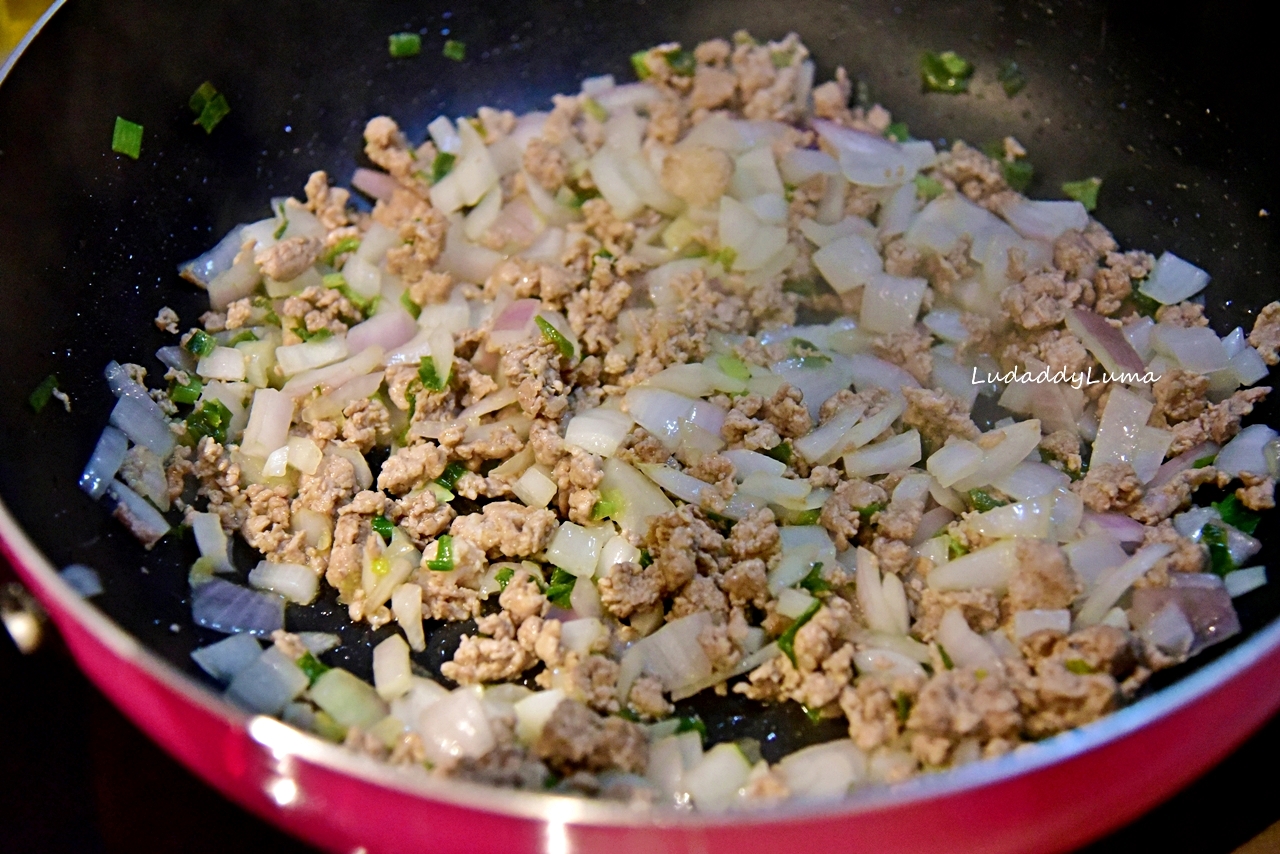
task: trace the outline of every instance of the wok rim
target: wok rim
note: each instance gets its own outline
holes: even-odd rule
[[[986,787],[1009,783],[1116,744],[1206,699],[1269,657],[1280,657],[1280,616],[1224,654],[1172,684],[1098,720],[1005,755],[889,786],[879,785],[833,802],[787,802],[771,808],[733,813],[695,813],[658,808],[641,811],[619,804],[579,797],[505,789],[399,769],[297,729],[269,716],[247,714],[159,656],[73,589],[12,516],[4,500],[0,498],[0,552],[48,611],[61,632],[61,620],[73,620],[118,660],[135,668],[154,684],[239,731],[256,747],[276,757],[293,757],[368,785],[411,795],[423,802],[479,811],[508,818],[597,828],[691,830],[855,819],[864,815],[978,793]],[[6,81],[26,49],[68,0],[54,0],[0,65],[0,86]],[[1280,709],[1280,695],[1255,707],[1264,714],[1239,735],[1236,746]],[[182,759],[184,767],[210,784],[214,780]],[[1205,767],[1220,762],[1234,747],[1217,751]],[[247,808],[251,807],[247,797],[234,799]],[[84,673],[78,650],[71,653]],[[148,728],[142,727],[150,740],[159,741]],[[1173,790],[1166,785],[1159,797],[1167,797]],[[1099,825],[1096,835],[1115,829]],[[102,689],[95,675],[85,674]]]

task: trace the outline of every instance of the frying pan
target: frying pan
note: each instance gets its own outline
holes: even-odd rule
[[[729,817],[653,814],[550,795],[505,792],[388,769],[267,719],[249,717],[221,701],[189,659],[190,650],[217,638],[191,623],[185,577],[195,546],[172,536],[148,553],[75,484],[113,402],[100,371],[110,358],[158,367],[151,354],[166,341],[150,322],[163,304],[191,323],[205,308],[203,296],[177,278],[174,265],[207,249],[234,224],[262,217],[269,197],[297,192],[315,167],[342,179],[361,163],[363,122],[379,112],[393,115],[414,140],[436,114],[465,115],[484,104],[521,111],[544,106],[553,92],[575,91],[580,78],[609,71],[626,80],[631,51],[674,38],[689,44],[743,27],[770,39],[796,30],[814,51],[823,80],[840,64],[920,138],[982,142],[1013,134],[1027,146],[1038,171],[1029,194],[1054,198],[1061,182],[1097,174],[1104,179],[1098,214],[1126,247],[1173,251],[1214,273],[1207,306],[1219,331],[1241,324],[1274,295],[1279,242],[1265,209],[1275,186],[1275,161],[1262,131],[1266,72],[1261,23],[1248,6],[1173,4],[901,2],[671,2],[411,3],[335,0],[322,4],[247,2],[156,4],[139,0],[74,0],[55,6],[0,85],[0,351],[0,532],[8,559],[47,608],[86,675],[165,749],[240,804],[328,851],[694,850],[1057,851],[1083,843],[1138,815],[1218,761],[1280,707],[1280,600],[1274,585],[1237,600],[1245,635],[1154,681],[1150,695],[1105,720],[1013,755],[823,807],[793,805],[765,814]],[[694,698],[714,740],[755,735],[768,758],[842,730],[813,728],[788,704],[762,712],[731,699]],[[287,615],[290,628],[341,631],[335,662],[367,674],[372,646],[389,632],[346,626],[332,600]],[[980,67],[969,95],[922,95],[916,63],[922,49],[956,49]],[[227,95],[233,112],[210,136],[191,124],[185,99],[205,79]],[[78,598],[53,570],[77,561],[97,568],[106,590],[90,603]],[[110,153],[110,133],[117,114],[146,127],[138,161]],[[70,414],[53,404],[37,415],[25,405],[30,390],[52,372],[73,399]],[[417,663],[435,673],[465,626],[438,627]],[[386,36],[406,29],[424,33],[423,55],[406,61],[389,58]],[[1012,99],[998,87],[996,69],[1016,59],[1030,82]],[[467,60],[458,65],[439,55],[445,37],[467,42]]]

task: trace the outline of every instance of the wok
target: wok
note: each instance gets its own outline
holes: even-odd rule
[[[166,341],[150,322],[162,304],[191,321],[205,308],[203,295],[176,278],[175,264],[208,249],[231,225],[264,216],[268,197],[298,192],[315,167],[341,179],[362,163],[361,129],[369,116],[390,113],[415,140],[436,114],[467,115],[483,104],[528,111],[591,74],[629,75],[627,56],[636,49],[675,38],[688,44],[745,27],[766,38],[797,30],[814,52],[824,80],[841,64],[918,137],[987,141],[1013,133],[1027,146],[1039,171],[1029,194],[1053,197],[1063,180],[1103,176],[1099,215],[1125,247],[1174,251],[1214,273],[1207,306],[1219,330],[1250,323],[1252,312],[1275,296],[1278,240],[1264,215],[1276,178],[1257,109],[1264,85],[1261,28],[1246,7],[1159,6],[1096,3],[836,2],[587,2],[433,4],[380,2],[164,4],[75,0],[55,7],[0,86],[0,353],[0,528],[6,555],[46,607],[87,676],[164,748],[243,806],[329,851],[696,850],[1052,851],[1079,845],[1140,814],[1220,759],[1280,707],[1280,597],[1273,585],[1237,601],[1247,634],[1156,680],[1150,696],[1095,725],[1011,756],[820,808],[799,806],[734,818],[643,813],[561,797],[504,792],[395,772],[267,719],[249,717],[221,701],[189,659],[191,649],[217,638],[190,623],[186,577],[195,546],[172,536],[148,553],[75,484],[113,402],[100,370],[112,358],[158,367],[151,354]],[[714,738],[756,735],[770,759],[803,741],[837,737],[842,729],[816,730],[787,706],[761,713],[727,699],[694,699]],[[922,95],[916,60],[922,49],[955,49],[980,66],[970,95]],[[344,627],[333,604],[289,613],[289,628],[342,630],[336,662],[367,673],[371,647],[387,633]],[[206,79],[226,93],[233,113],[210,135],[191,125],[185,98]],[[77,561],[97,568],[107,589],[90,603],[76,597],[53,570]],[[116,114],[146,126],[141,158],[136,162],[109,152]],[[30,389],[55,372],[75,406],[35,413],[25,405]],[[386,35],[405,30],[424,32],[424,54],[408,61],[388,57]],[[995,71],[1006,58],[1020,63],[1030,83],[1013,99],[1000,90]],[[460,631],[456,625],[436,632],[418,664],[435,671]],[[445,36],[466,41],[468,57],[460,66],[439,55]]]

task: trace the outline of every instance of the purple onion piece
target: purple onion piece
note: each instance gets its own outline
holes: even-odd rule
[[[228,634],[244,632],[264,638],[284,626],[284,600],[279,595],[262,593],[221,579],[214,578],[194,588],[192,596],[192,615],[197,625]]]

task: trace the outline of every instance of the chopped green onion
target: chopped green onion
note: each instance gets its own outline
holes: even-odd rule
[[[1023,160],[1010,161],[1006,160],[1000,160],[1000,165],[1003,176],[1011,188],[1021,193],[1030,185],[1034,172],[1034,167],[1030,162]]]
[[[939,643],[937,646],[940,658],[945,669],[949,670],[954,669],[954,663],[945,649],[943,645]]]
[[[422,308],[412,299],[408,290],[401,293],[400,302],[403,308],[416,320],[420,316]]]
[[[676,734],[693,731],[698,732],[704,741],[707,737],[707,729],[705,724],[698,714],[680,717],[676,730]]]
[[[218,346],[215,338],[202,330],[195,330],[184,345],[185,350],[198,357],[202,357],[210,354]]]
[[[590,97],[585,97],[582,102],[582,110],[589,116],[602,123],[608,119],[609,115],[608,111],[597,101]]]
[[[931,200],[941,195],[946,190],[945,186],[939,181],[929,176],[919,174],[914,177],[914,182],[918,196],[925,200]]]
[[[388,37],[390,56],[394,58],[404,58],[418,55],[421,51],[422,39],[418,33],[402,32],[393,34]]]
[[[1017,62],[1009,60],[1002,64],[998,72],[997,77],[1008,97],[1012,98],[1024,88],[1027,82],[1025,77]]]
[[[823,563],[819,561],[813,563],[808,573],[800,583],[801,587],[813,594],[829,591],[831,586],[822,576],[821,572],[823,567]]]
[[[1008,504],[1010,502],[996,498],[984,490],[980,489],[972,489],[967,492],[971,505],[980,512],[986,512]]]
[[[887,127],[884,133],[885,137],[900,143],[910,140],[908,125],[904,122],[894,122]]]
[[[443,392],[448,386],[452,371],[450,370],[444,377],[440,377],[436,369],[433,357],[429,356],[423,356],[420,361],[418,375],[424,387],[433,392]]]
[[[1061,188],[1063,193],[1072,199],[1081,203],[1087,211],[1091,212],[1096,209],[1098,193],[1103,181],[1095,176],[1078,181],[1062,183]]]
[[[809,721],[814,724],[822,722],[823,716],[821,708],[816,708],[801,704],[801,707]]]
[[[219,92],[210,81],[204,81],[195,91],[190,97],[188,105],[192,113],[198,116],[204,110],[207,105]]]
[[[796,294],[803,297],[815,297],[824,292],[824,287],[818,280],[813,277],[805,277],[797,279],[788,279],[784,281],[783,288],[784,292]]]
[[[457,461],[451,461],[445,468],[441,475],[434,481],[449,490],[454,489],[459,478],[470,471],[464,465]]]
[[[169,397],[172,402],[178,404],[193,404],[198,401],[203,389],[203,382],[197,377],[188,373],[188,383],[180,384],[175,381],[170,384]]]
[[[650,552],[646,549],[642,548],[640,551],[639,565],[643,568],[650,566],[654,562]]]
[[[789,463],[792,458],[793,452],[792,446],[789,442],[784,440],[778,445],[770,449],[762,449],[764,454],[776,460],[785,464]]]
[[[266,313],[265,319],[267,323],[279,326],[280,322],[279,318],[274,309],[272,301],[267,297],[262,295],[253,298],[252,305],[257,308],[263,309]]]
[[[729,377],[745,382],[751,378],[751,373],[749,368],[746,363],[736,357],[728,355],[721,355],[717,357],[716,363],[719,370]]]
[[[562,569],[556,568],[545,592],[546,598],[553,604],[566,609],[572,609],[570,598],[573,588],[578,578]]]
[[[731,247],[723,247],[710,256],[712,263],[717,263],[727,271],[731,268],[737,257],[736,251]]]
[[[953,536],[948,535],[948,556],[949,560],[953,560],[968,553],[969,549]]]
[[[572,358],[574,351],[573,344],[553,325],[540,315],[536,315],[534,320],[545,338],[556,346],[563,358]]]
[[[795,636],[799,629],[814,616],[821,606],[821,602],[815,600],[779,637],[777,641],[777,646],[791,661],[794,666],[796,662],[794,651]]]
[[[458,62],[464,61],[466,54],[466,42],[450,39],[444,43],[442,54],[445,58]]]
[[[42,412],[52,397],[54,390],[58,388],[58,381],[55,375],[50,374],[32,391],[27,402],[36,413]]]
[[[273,233],[273,238],[280,241],[289,226],[289,220],[286,211],[285,205],[282,201],[278,208],[278,213],[281,221]]]
[[[592,521],[599,521],[617,514],[620,508],[618,501],[602,498],[594,503],[591,513],[591,517]]]
[[[869,523],[875,514],[885,509],[885,502],[873,502],[865,506],[858,508],[858,512],[860,517],[863,522]]]
[[[970,79],[974,72],[974,66],[951,50],[938,54],[927,51],[921,57],[921,68],[923,91],[951,94],[959,94],[967,91]]]
[[[328,327],[319,329],[314,332],[307,330],[305,326],[299,326],[294,329],[295,334],[305,342],[324,341],[334,336],[332,332]]]
[[[1135,286],[1130,298],[1134,305],[1135,310],[1141,315],[1153,318],[1162,304],[1153,298],[1141,293]]]
[[[514,571],[512,567],[504,567],[495,574],[495,578],[500,590],[505,590],[512,579],[514,575]]]
[[[900,723],[905,724],[909,718],[911,707],[911,698],[904,692],[900,691],[895,694],[895,706],[896,716]]]
[[[314,684],[317,679],[331,668],[321,662],[307,649],[295,662],[298,666],[308,678],[310,684]]]
[[[794,51],[771,51],[770,56],[771,62],[775,69],[783,69],[789,67],[792,63],[794,59]]]
[[[664,58],[674,74],[678,76],[692,77],[696,70],[696,60],[692,52],[682,49],[675,49],[664,54]]]
[[[1193,464],[1193,469],[1201,469],[1212,465],[1216,459],[1216,454],[1212,454],[1196,459]]]
[[[451,171],[456,161],[456,155],[445,151],[439,151],[436,155],[432,162],[430,178],[432,184],[438,183],[441,180]]]
[[[799,368],[808,369],[815,369],[823,367],[831,363],[832,359],[828,355],[818,353],[801,357],[797,360]]]
[[[390,540],[393,535],[395,528],[394,523],[387,517],[380,515],[370,519],[371,528],[381,537],[385,540]]]
[[[818,524],[821,516],[821,508],[811,508],[800,513],[795,516],[794,524],[799,526],[812,525]]]
[[[196,117],[193,123],[202,127],[207,133],[211,133],[214,128],[230,111],[229,105],[224,95],[218,92],[211,82],[205,81],[197,89],[189,99],[188,105],[191,111]]]
[[[652,73],[648,67],[645,60],[649,52],[648,50],[641,50],[633,53],[630,58],[631,64],[636,75],[639,80],[644,80],[651,76]]]
[[[258,341],[258,337],[253,331],[245,329],[234,336],[228,339],[225,346],[232,347],[240,343]]]
[[[1079,675],[1090,675],[1096,673],[1096,669],[1083,659],[1069,659],[1064,664],[1065,668],[1072,673]]]
[[[438,537],[436,557],[427,561],[428,568],[433,571],[452,571],[455,567],[452,543],[452,535],[444,534]]]
[[[227,437],[227,430],[232,416],[228,408],[220,401],[216,399],[206,399],[186,419],[188,434],[197,441],[206,436],[210,437],[220,444],[225,444]]]
[[[112,151],[125,155],[135,160],[139,159],[144,126],[129,121],[121,117],[116,116],[112,140]]]
[[[361,241],[360,237],[349,236],[340,240],[327,250],[322,257],[323,262],[328,265],[332,266],[337,257],[340,255],[352,252],[359,248]]]
[[[1211,504],[1212,508],[1217,510],[1223,521],[1227,524],[1248,535],[1254,534],[1261,519],[1261,515],[1246,508],[1237,496],[1232,494],[1221,500]]]
[[[1201,539],[1208,549],[1210,558],[1211,570],[1216,574],[1222,576],[1238,568],[1230,553],[1227,543],[1226,531],[1221,526],[1214,524],[1207,524],[1202,528]]]
[[[367,298],[357,293],[350,287],[342,273],[332,273],[322,276],[322,284],[327,288],[338,291],[362,313],[368,314],[376,303],[379,297]]]

